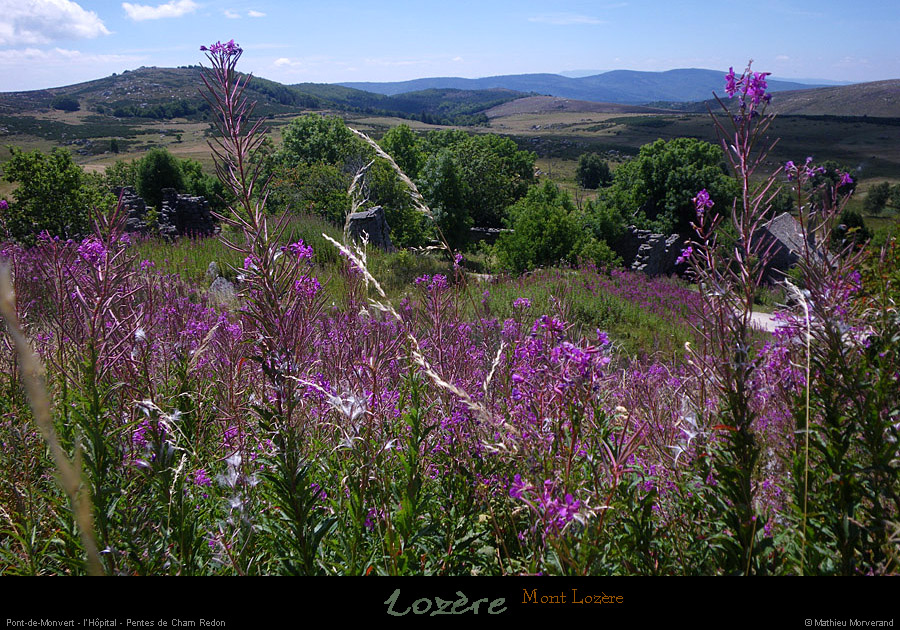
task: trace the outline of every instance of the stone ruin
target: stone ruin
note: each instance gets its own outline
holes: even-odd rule
[[[684,271],[685,265],[677,265],[676,261],[687,245],[687,240],[677,234],[666,235],[653,233],[648,230],[641,230],[633,226],[629,226],[624,234],[612,248],[622,259],[625,267],[630,270],[644,273],[649,276],[668,275]]]
[[[657,234],[630,226],[612,249],[621,257],[625,267],[633,271],[640,271],[650,276],[680,274],[686,270],[686,265],[676,263],[679,257],[688,244],[689,240],[677,234],[666,235]],[[764,248],[771,246],[771,258],[765,275],[770,282],[780,280],[786,272],[798,262],[804,251],[804,235],[800,224],[790,213],[784,213],[769,221],[756,233],[756,237],[762,239]]]
[[[765,247],[771,246],[771,257],[767,270],[767,277],[771,280],[779,280],[783,275],[777,272],[785,272],[797,263],[804,252],[805,248],[804,237],[801,224],[789,213],[785,212],[772,219],[757,232],[757,238],[762,238]],[[810,248],[815,250],[815,244]]]
[[[360,242],[365,234],[368,239],[368,243],[388,252],[398,251],[391,242],[389,234],[390,229],[386,219],[384,209],[380,206],[375,206],[366,210],[353,213],[349,215],[344,232],[351,240]]]
[[[216,222],[209,209],[209,205],[205,197],[180,194],[170,187],[162,190],[162,202],[157,214],[156,231],[170,241],[180,236],[210,236],[216,233],[218,228]],[[114,188],[113,193],[120,199],[127,212],[125,227],[126,231],[147,234],[154,228],[147,220],[148,206],[132,187]]]

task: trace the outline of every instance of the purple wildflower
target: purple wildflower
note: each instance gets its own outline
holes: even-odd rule
[[[854,181],[847,172],[841,173],[841,178],[838,185],[840,187],[847,185],[853,184]]]
[[[531,307],[531,303],[530,299],[522,297],[523,298],[517,298],[513,303],[513,307],[517,309],[526,309]]]
[[[224,44],[218,41],[208,47],[204,46],[199,47],[201,51],[208,52],[212,55],[223,55],[227,57],[238,56],[243,52],[239,45],[235,43],[233,39]]]
[[[766,77],[772,73],[765,72],[761,73],[755,72],[751,72],[749,67],[740,77],[736,77],[733,67],[730,67],[729,72],[726,76],[726,82],[725,89],[726,93],[730,98],[738,95],[740,99],[740,104],[742,108],[746,107],[748,99],[752,107],[758,105],[762,102],[768,103],[771,99],[771,95],[767,93],[767,82]]]
[[[691,246],[688,246],[682,251],[680,256],[676,259],[676,264],[686,263],[690,258],[693,253],[693,250]]]
[[[94,266],[98,265],[106,255],[107,251],[103,243],[94,237],[89,237],[82,242],[78,249],[79,256],[86,262]]]
[[[725,89],[726,93],[730,98],[734,96],[737,91],[737,86],[736,79],[733,67],[729,67],[729,72],[726,76],[726,85]]]
[[[313,257],[313,250],[311,246],[305,245],[302,239],[298,241],[282,248],[282,250],[285,254],[289,252],[297,257],[298,260],[311,260]]]
[[[761,101],[770,102],[771,96],[766,92],[767,84],[765,77],[772,73],[751,73],[747,82],[746,95],[750,98],[752,105],[758,105]]]
[[[711,199],[709,194],[706,189],[702,189],[693,199],[697,214],[698,217],[702,217],[705,211],[713,207],[714,203]]]
[[[208,476],[205,470],[202,468],[195,471],[193,477],[193,483],[198,486],[204,487],[208,487],[212,486],[212,480]]]
[[[320,291],[321,286],[316,277],[305,277],[295,282],[295,291],[299,294],[308,297],[313,297]]]
[[[5,200],[0,199],[0,210],[4,211],[8,210],[8,202]]]
[[[792,181],[796,175],[797,171],[797,167],[793,161],[787,161],[785,165],[784,169],[788,179],[788,181]]]

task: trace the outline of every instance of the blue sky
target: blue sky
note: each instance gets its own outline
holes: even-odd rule
[[[176,66],[206,62],[198,46],[234,38],[245,50],[240,69],[281,82],[393,81],[432,76],[478,77],[505,74],[593,69],[663,70],[686,67],[741,70],[752,57],[755,71],[771,71],[778,78],[820,78],[852,82],[900,78],[900,1],[874,0],[855,4],[830,0],[799,2],[791,0],[670,0],[666,1],[488,0],[475,1],[335,0],[229,0],[213,2],[198,0],[137,0],[130,2],[103,0],[0,0],[0,92],[68,85],[143,66]]]

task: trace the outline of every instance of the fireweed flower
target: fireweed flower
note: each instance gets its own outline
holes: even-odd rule
[[[736,78],[733,67],[729,67],[729,72],[726,76],[726,85],[725,89],[726,93],[730,98],[734,96],[737,91],[737,87]]]
[[[238,46],[233,39],[224,44],[218,41],[208,47],[204,46],[199,47],[202,52],[208,52],[212,55],[216,56],[221,55],[227,57],[238,56],[243,52],[239,45]]]
[[[706,210],[710,209],[714,206],[714,202],[710,198],[709,194],[706,189],[702,189],[693,199],[693,201],[698,217],[702,217]]]
[[[729,73],[725,75],[726,81],[725,90],[727,95],[732,99],[736,94],[739,98],[741,109],[745,108],[749,102],[751,109],[763,102],[768,103],[771,99],[771,95],[767,93],[767,82],[766,78],[770,73],[766,72],[762,73],[751,72],[749,64],[744,73],[739,78],[735,75],[733,67],[729,68]]]
[[[212,480],[208,476],[205,470],[201,468],[195,471],[193,477],[193,483],[198,486],[204,487],[208,487],[212,486]]]
[[[841,178],[838,185],[840,187],[852,184],[854,181],[847,172],[841,173]]]
[[[313,257],[313,249],[310,245],[305,245],[302,239],[287,246],[282,247],[282,252],[292,254],[299,260],[311,260]]]
[[[84,261],[93,266],[97,266],[106,255],[107,251],[103,243],[94,237],[89,237],[82,242],[77,251],[79,255]]]
[[[691,246],[688,246],[682,251],[680,256],[676,259],[676,265],[684,263],[688,261],[693,253],[693,250]]]
[[[524,298],[517,298],[513,303],[513,307],[517,309],[526,309],[531,307],[531,303],[530,299],[522,297]]]

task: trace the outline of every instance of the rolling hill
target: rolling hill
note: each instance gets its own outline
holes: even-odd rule
[[[51,89],[22,92],[0,93],[0,118],[52,110],[56,99],[63,96],[75,99],[81,110],[99,116],[93,122],[101,123],[103,119],[143,119],[166,120],[174,118],[201,120],[208,118],[208,106],[198,90],[202,86],[200,66],[174,68],[146,67],[79,84]],[[263,116],[298,113],[302,111],[327,109],[395,116],[440,124],[479,124],[488,121],[481,112],[492,107],[528,94],[502,89],[491,89],[463,91],[455,89],[433,89],[396,96],[388,96],[335,85],[321,84],[286,85],[255,76],[248,88],[248,96],[257,102],[256,114]]]
[[[660,101],[682,102],[701,101],[708,99],[713,92],[723,92],[725,72],[702,69],[678,69],[663,72],[644,72],[624,70],[615,70],[591,76],[575,78],[552,74],[535,74],[507,75],[473,79],[447,77],[418,79],[410,81],[389,83],[342,83],[343,86],[388,95],[396,95],[418,90],[448,88],[468,90],[499,88],[588,101],[633,104],[643,104]],[[773,79],[768,82],[770,91],[801,90],[815,87],[800,83]]]

